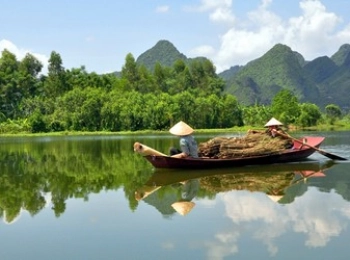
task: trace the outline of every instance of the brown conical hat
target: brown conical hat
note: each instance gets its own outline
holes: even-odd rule
[[[265,124],[265,127],[274,126],[280,126],[278,125],[282,126],[283,124],[279,121],[273,117]]]
[[[169,131],[171,134],[179,136],[184,136],[192,134],[194,130],[188,125],[182,121],[180,121],[172,127]]]
[[[195,203],[190,201],[180,201],[172,204],[171,205],[177,212],[183,216],[188,214],[192,209],[195,205]]]

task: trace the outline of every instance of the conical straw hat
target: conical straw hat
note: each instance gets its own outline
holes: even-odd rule
[[[282,199],[283,196],[275,195],[267,195],[272,201],[277,202],[281,199]]]
[[[195,205],[195,203],[194,202],[186,201],[179,201],[181,202],[176,202],[171,205],[177,212],[183,216],[187,215],[192,209]]]
[[[265,127],[272,126],[284,125],[282,123],[273,117],[265,124]]]
[[[188,125],[182,121],[180,121],[172,127],[169,131],[171,134],[179,136],[184,136],[192,134],[194,130]]]

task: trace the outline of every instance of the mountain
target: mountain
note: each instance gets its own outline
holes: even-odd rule
[[[251,61],[244,66],[240,66],[234,65],[229,69],[218,74],[226,83],[224,93],[230,93],[236,96],[241,103],[248,105],[257,103],[260,104],[269,104],[274,96],[282,89],[289,89],[297,96],[300,102],[310,102],[316,104],[322,109],[329,104],[335,104],[346,110],[350,110],[350,101],[347,94],[350,93],[350,44],[344,44],[340,46],[339,50],[330,57],[325,56],[319,57],[311,61],[306,61],[301,54],[282,44],[277,44],[260,57]],[[188,63],[194,60],[208,59],[204,57],[198,57],[193,59],[187,58],[184,54],[180,53],[172,43],[166,40],[160,40],[155,46],[140,55],[135,62],[139,65],[143,65],[152,72],[157,61],[163,66],[172,67],[175,61],[180,59]]]
[[[302,102],[307,101],[314,102],[318,100],[319,96],[319,92],[315,83],[308,76],[303,69],[302,65],[304,64],[302,56],[298,53],[292,51],[290,47],[281,44],[277,44],[261,57],[249,63],[241,69],[230,79],[226,80],[226,85],[225,92],[235,95],[240,100],[247,105],[255,103],[269,104],[274,96],[282,89],[290,89]]]
[[[176,60],[180,59],[186,61],[187,61],[187,57],[183,54],[179,52],[171,42],[165,40],[161,40],[157,42],[155,46],[143,53],[137,58],[136,63],[139,65],[143,65],[148,69],[152,71],[153,71],[155,64],[158,62],[163,66],[171,67]]]
[[[331,56],[331,59],[339,66],[343,65],[344,62],[347,56],[349,55],[350,51],[350,44],[343,44],[336,53]]]
[[[148,70],[153,71],[154,67],[157,62],[166,67],[172,67],[175,61],[182,60],[187,63],[194,61],[199,61],[203,62],[205,60],[209,60],[205,57],[188,58],[183,54],[179,52],[175,46],[170,42],[166,40],[159,40],[155,46],[143,53],[135,60],[138,65],[144,65]]]
[[[223,72],[218,75],[225,80],[228,80],[237,74],[238,72],[243,66],[239,66],[237,65],[232,67],[228,70],[224,71]]]
[[[324,56],[315,59],[304,66],[304,70],[315,83],[321,83],[334,74],[338,69],[338,67],[334,61],[330,58],[326,56]]]
[[[349,111],[350,109],[350,102],[349,98],[350,88],[350,52],[348,52],[345,57],[342,57],[342,63],[334,73],[323,81],[322,82],[319,87],[322,94],[321,105],[333,104],[337,104],[339,106],[344,110]]]

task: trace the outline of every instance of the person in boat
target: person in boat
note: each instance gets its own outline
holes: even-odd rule
[[[169,131],[170,133],[179,137],[180,137],[179,143],[180,145],[180,149],[174,147],[170,148],[170,155],[171,157],[180,158],[184,158],[189,157],[198,158],[198,148],[197,143],[195,139],[192,134],[194,131],[190,126],[182,121],[180,121],[172,127]]]
[[[264,132],[268,135],[272,137],[274,137],[278,135],[278,133],[287,134],[282,128],[283,124],[279,121],[273,117],[265,124],[265,127],[267,127],[267,130]]]
[[[264,131],[263,132],[258,130],[248,130],[248,133],[263,133],[273,138],[277,136],[280,138],[289,140],[286,143],[285,148],[288,149],[292,148],[294,144],[291,138],[286,138],[281,135],[279,135],[279,133],[283,134],[285,136],[289,136],[282,128],[283,124],[279,121],[273,117],[265,124],[265,127],[268,128]]]

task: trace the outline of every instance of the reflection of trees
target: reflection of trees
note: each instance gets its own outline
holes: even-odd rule
[[[132,148],[134,142],[132,138],[122,141],[118,139],[102,139],[96,140],[92,138],[72,140],[57,138],[51,138],[48,142],[38,141],[16,142],[9,144],[0,143],[0,216],[8,222],[13,222],[23,209],[27,210],[33,217],[46,206],[45,196],[50,195],[53,213],[58,217],[65,211],[67,199],[78,198],[88,201],[90,193],[98,193],[103,190],[117,190],[122,188],[131,210],[135,210],[139,203],[135,198],[135,189],[144,185],[153,173],[152,166],[138,154],[133,153]],[[260,173],[261,179],[248,173],[227,175],[226,177],[201,178],[201,171],[195,171],[189,172],[183,171],[160,173],[154,181],[161,186],[165,186],[172,176],[177,179],[171,184],[183,181],[182,177],[200,178],[200,188],[195,197],[200,198],[214,198],[217,192],[233,189],[249,189],[260,187],[262,192],[276,191],[290,180],[288,175],[291,171],[281,171],[285,173],[278,176],[274,173]],[[331,172],[327,177],[327,182],[317,182],[316,178],[306,184],[296,186],[302,189],[297,192],[299,194],[310,185],[318,187],[326,192],[334,189],[346,199],[350,197],[349,181],[338,181],[345,179],[341,175],[348,176],[342,172]],[[172,187],[159,190],[157,194],[160,199],[170,193],[178,199],[179,193]],[[158,149],[164,145],[157,139],[152,146]],[[209,171],[202,174],[212,175],[218,171]],[[169,142],[163,147],[170,147]],[[226,174],[218,174],[222,177]],[[161,175],[163,179],[159,179]],[[169,208],[169,212],[173,210]]]
[[[11,222],[18,216],[22,208],[27,210],[32,215],[34,215],[42,209],[45,204],[45,200],[41,192],[44,186],[43,177],[37,174],[27,174],[26,169],[28,162],[26,154],[22,154],[19,152],[13,152],[1,156],[0,169],[1,167],[0,180],[0,206],[6,214],[6,221]]]
[[[12,145],[6,149],[0,148],[0,215],[8,222],[12,222],[20,213],[23,208],[33,216],[45,207],[45,194],[49,193],[51,197],[52,209],[58,218],[65,210],[66,206],[65,201],[70,198],[81,198],[87,201],[90,193],[99,193],[102,190],[116,190],[124,186],[126,195],[135,205],[130,206],[137,207],[133,198],[133,190],[132,185],[143,183],[148,176],[135,171],[135,165],[148,167],[147,163],[144,159],[129,152],[127,148],[112,142],[101,142],[54,142],[22,145]],[[124,143],[130,147],[133,146],[128,143]]]

